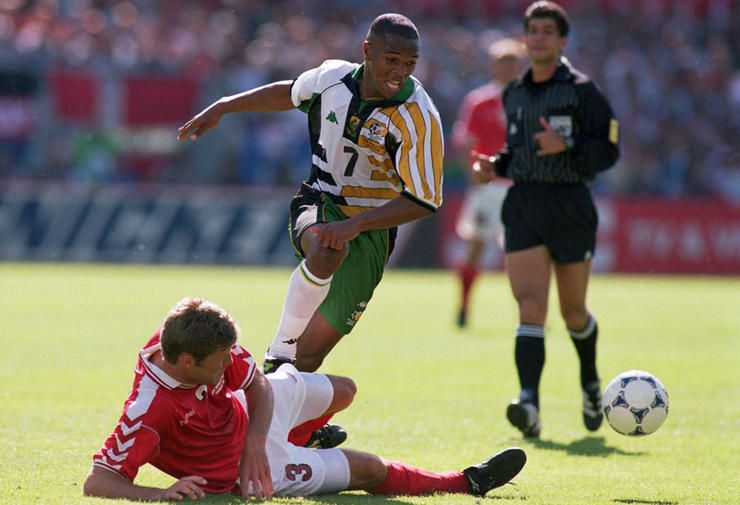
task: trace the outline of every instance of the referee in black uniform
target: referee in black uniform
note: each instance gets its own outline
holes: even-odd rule
[[[540,432],[539,383],[545,360],[544,329],[547,314],[550,279],[554,270],[562,316],[580,358],[580,380],[583,397],[583,420],[588,430],[597,431],[602,421],[600,384],[596,366],[596,345],[598,326],[586,306],[586,292],[595,246],[598,217],[587,183],[618,160],[618,124],[608,102],[586,75],[573,68],[561,54],[567,40],[570,22],[564,9],[553,1],[538,1],[529,6],[524,15],[525,42],[531,68],[506,88],[503,97],[507,120],[507,144],[495,157],[477,155],[473,169],[479,179],[491,179],[497,176],[510,178],[514,181],[501,210],[504,225],[507,273],[519,311],[519,325],[516,331],[515,356],[521,391],[507,408],[507,419],[526,436],[538,437]]]

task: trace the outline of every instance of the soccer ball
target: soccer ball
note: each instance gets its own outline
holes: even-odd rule
[[[602,398],[604,414],[611,427],[620,434],[631,436],[647,435],[656,431],[663,423],[667,416],[669,408],[669,400],[667,392],[658,378],[647,372],[638,370],[631,370],[622,373],[613,378],[607,385]]]

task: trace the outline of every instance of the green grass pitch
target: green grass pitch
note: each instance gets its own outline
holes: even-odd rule
[[[517,316],[506,279],[500,274],[485,275],[476,287],[469,327],[461,331],[453,325],[458,286],[451,272],[409,272],[390,269],[354,333],[340,343],[323,367],[323,371],[352,376],[360,388],[353,407],[334,418],[351,433],[347,445],[438,471],[459,470],[507,446],[520,445],[528,452],[529,462],[515,482],[480,499],[468,496],[376,497],[354,493],[303,499],[276,499],[276,503],[369,504],[476,504],[483,503],[545,505],[734,505],[740,500],[740,279],[645,276],[594,276],[589,290],[590,307],[601,325],[598,361],[603,382],[629,368],[646,369],[661,378],[670,396],[670,413],[664,426],[652,436],[633,439],[616,434],[607,425],[590,435],[581,424],[576,355],[560,320],[554,291],[547,329],[547,360],[541,389],[543,430],[540,441],[524,441],[503,417],[506,404],[517,392],[512,335]],[[244,345],[260,359],[277,325],[290,271],[284,269],[206,268],[35,264],[0,264],[0,491],[1,504],[61,504],[114,502],[82,498],[82,485],[93,455],[113,428],[130,387],[137,352],[175,302],[187,294],[206,297],[225,307],[241,322]],[[137,483],[165,486],[173,480],[149,466],[141,471]],[[202,503],[239,503],[235,497],[208,497]]]

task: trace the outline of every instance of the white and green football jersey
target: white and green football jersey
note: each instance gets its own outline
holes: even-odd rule
[[[321,66],[304,72],[293,83],[291,94],[293,104],[308,114],[312,153],[312,168],[308,183],[314,188],[328,194],[346,215],[351,216],[380,206],[402,194],[435,211],[442,204],[443,159],[444,143],[439,113],[418,80],[410,76],[396,96],[391,99],[367,102],[360,97],[359,81],[365,65],[338,60],[327,60]]]

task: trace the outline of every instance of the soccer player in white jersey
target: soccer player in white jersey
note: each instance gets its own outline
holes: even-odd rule
[[[296,371],[292,364],[285,364],[268,376],[263,375],[246,349],[237,343],[240,331],[236,323],[225,310],[203,299],[185,297],[170,311],[162,326],[140,351],[132,388],[116,428],[93,458],[93,467],[84,484],[83,492],[89,496],[142,500],[197,499],[208,493],[229,493],[268,499],[275,495],[300,496],[359,489],[376,494],[400,494],[417,495],[441,492],[474,494],[481,496],[511,480],[523,467],[527,459],[523,450],[516,448],[506,449],[484,462],[459,472],[437,473],[416,468],[401,462],[388,462],[372,454],[346,449],[307,449],[287,442],[289,428],[316,416],[341,410],[350,405],[355,393],[355,385],[349,378]],[[165,489],[137,485],[133,482],[140,468],[148,463],[178,480]]]
[[[362,45],[364,60],[362,64],[330,59],[291,81],[280,81],[220,99],[179,128],[178,140],[196,139],[215,126],[225,113],[279,111],[298,108],[307,113],[312,154],[311,173],[292,201],[290,213],[290,239],[301,260],[290,279],[279,327],[265,357],[264,368],[266,374],[287,362],[304,371],[315,371],[342,337],[352,331],[365,309],[383,275],[385,265],[393,248],[397,226],[432,214],[442,203],[443,136],[439,114],[420,82],[412,76],[419,54],[419,35],[414,23],[400,14],[383,14],[374,20]],[[302,435],[308,440],[311,431]]]

